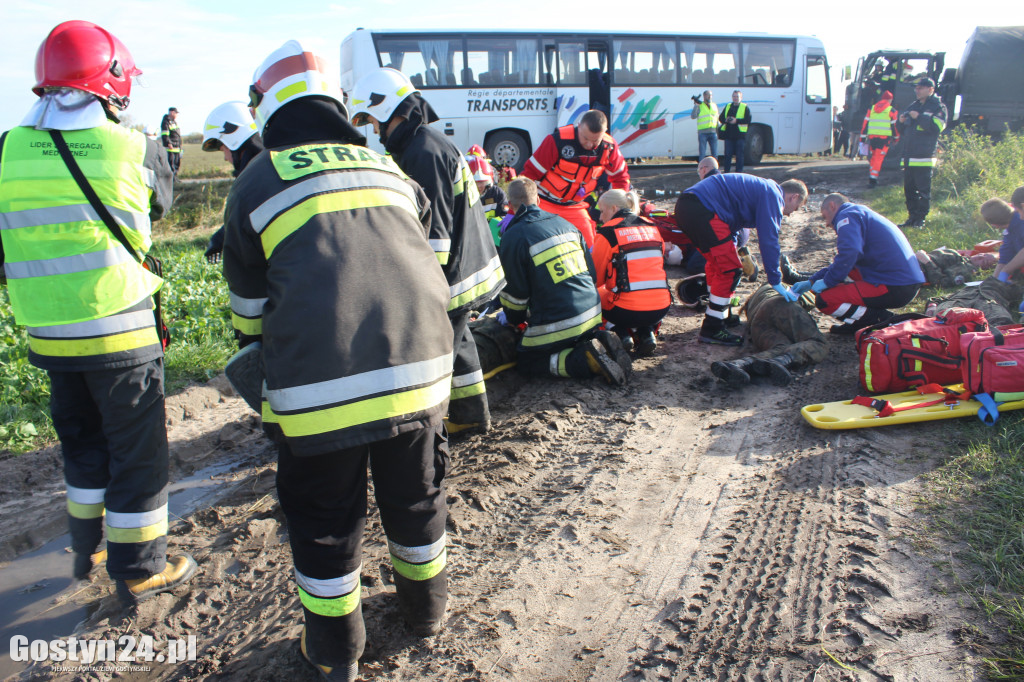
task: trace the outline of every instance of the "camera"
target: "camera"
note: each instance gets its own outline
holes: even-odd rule
[[[694,102],[695,104],[699,104],[703,101],[702,96],[703,95],[694,95],[690,97]]]

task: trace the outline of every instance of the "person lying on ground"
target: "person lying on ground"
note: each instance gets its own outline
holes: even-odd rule
[[[759,352],[730,361],[718,361],[711,364],[711,373],[732,387],[741,387],[750,383],[751,375],[767,377],[772,384],[779,386],[789,385],[793,378],[791,370],[819,363],[828,355],[828,345],[826,339],[804,307],[810,308],[813,304],[809,296],[802,296],[798,302],[789,302],[769,285],[763,285],[747,299],[743,307],[748,322],[746,328],[750,341]]]

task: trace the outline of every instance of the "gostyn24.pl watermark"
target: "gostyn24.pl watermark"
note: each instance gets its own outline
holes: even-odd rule
[[[10,638],[10,658],[17,662],[44,662],[61,663],[70,662],[85,665],[100,663],[113,664],[158,663],[173,664],[186,661],[195,661],[197,657],[196,637],[192,635],[182,638],[168,638],[163,642],[164,646],[158,647],[153,637],[148,635],[136,636],[124,635],[114,639],[80,639],[73,636],[64,639],[44,640],[30,640],[21,634]]]

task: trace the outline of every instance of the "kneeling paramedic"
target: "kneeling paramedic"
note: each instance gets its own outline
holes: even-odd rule
[[[366,639],[361,608],[361,545],[366,516],[367,464],[373,473],[375,495],[389,546],[399,604],[415,635],[429,636],[442,630],[447,594],[444,476],[449,462],[443,423],[451,383],[452,339],[446,311],[450,300],[448,284],[427,239],[430,222],[429,205],[423,192],[391,160],[364,147],[365,139],[349,122],[337,85],[329,86],[322,59],[291,40],[270,55],[256,71],[249,94],[266,150],[250,162],[231,188],[226,207],[224,265],[235,323],[243,346],[261,340],[265,379],[262,408],[264,430],[279,446],[277,490],[286,519],[305,624],[300,640],[302,655],[330,679],[354,680]]]
[[[832,326],[831,333],[851,335],[861,328],[872,325],[892,317],[891,309],[907,305],[915,298],[925,279],[919,263],[906,237],[895,224],[867,207],[852,203],[842,194],[832,193],[822,201],[821,216],[837,233],[837,253],[830,265],[811,276],[809,280],[794,285],[793,290],[797,295],[812,290],[816,295],[816,307],[824,313],[836,318],[842,323]]]

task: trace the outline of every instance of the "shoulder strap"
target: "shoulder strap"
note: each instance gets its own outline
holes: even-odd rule
[[[74,179],[94,210],[108,228],[134,259],[142,264],[143,260],[130,244],[119,225],[99,198],[82,172],[69,149],[60,131],[51,129],[49,133],[58,151]]]

